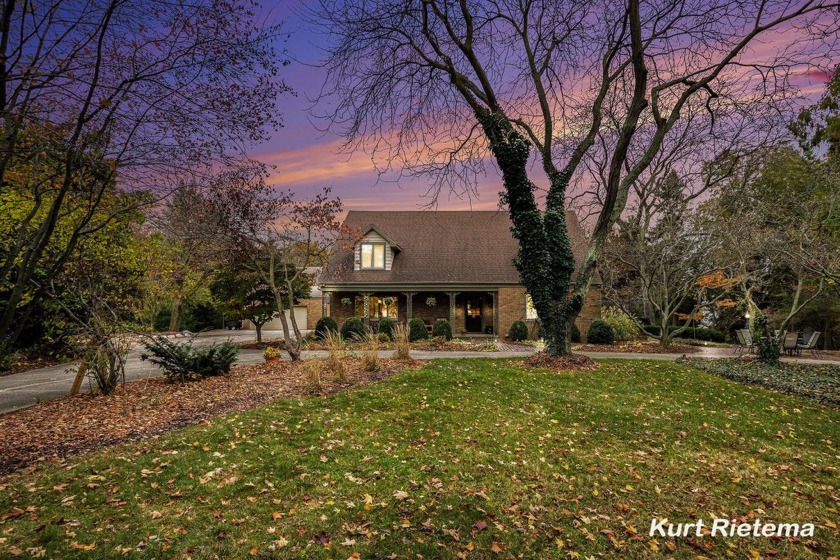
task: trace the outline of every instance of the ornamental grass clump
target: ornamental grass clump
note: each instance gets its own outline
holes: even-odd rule
[[[336,333],[328,331],[324,340],[326,344],[328,355],[326,359],[326,367],[335,374],[337,378],[343,381],[347,379],[346,370],[343,360],[345,356],[346,344],[345,340],[341,333]]]
[[[403,324],[400,323],[395,325],[394,333],[395,351],[393,357],[395,359],[406,360],[410,359],[410,347],[411,349],[408,332]]]
[[[310,391],[315,392],[320,392],[323,387],[321,377],[321,371],[323,364],[320,360],[314,359],[316,360],[310,360],[304,361],[302,366],[304,373],[304,378],[305,384]]]
[[[379,353],[380,345],[378,334],[372,332],[368,332],[363,342],[362,364],[365,371],[371,372],[375,372],[379,371],[381,366]]]

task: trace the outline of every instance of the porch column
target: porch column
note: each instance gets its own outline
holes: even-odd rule
[[[416,295],[416,292],[404,292],[403,295],[406,296],[407,303],[406,308],[406,323],[410,322],[412,318],[413,310],[413,296]]]
[[[493,334],[497,336],[499,335],[498,330],[498,320],[499,316],[497,307],[498,297],[498,291],[489,293],[492,305],[493,321]]]
[[[327,304],[329,296],[329,292],[322,292],[322,317],[326,317],[327,315]]]
[[[367,292],[362,293],[363,299],[363,321],[366,326],[370,326],[369,307],[369,300],[371,293]]]
[[[447,292],[449,299],[450,319],[449,317],[450,324],[454,331],[455,315],[455,297],[461,292]]]

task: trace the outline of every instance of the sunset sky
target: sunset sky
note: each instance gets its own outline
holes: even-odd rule
[[[429,203],[429,198],[423,196],[428,191],[428,181],[407,177],[377,182],[378,176],[369,154],[359,152],[352,155],[340,152],[342,141],[337,132],[324,130],[326,123],[313,117],[309,110],[324,80],[324,72],[314,66],[322,55],[317,45],[323,44],[310,26],[294,13],[301,3],[284,2],[270,7],[268,22],[282,22],[283,30],[291,35],[285,46],[291,64],[282,70],[285,80],[296,91],[296,96],[286,95],[279,102],[285,126],[274,134],[271,140],[251,150],[250,156],[275,167],[270,183],[280,187],[292,189],[304,196],[328,186],[341,198],[346,209],[368,209],[415,210]],[[479,196],[458,198],[445,193],[438,199],[438,208],[442,210],[477,209],[489,210],[498,208],[498,193],[502,188],[500,175],[491,167],[479,185]],[[799,86],[816,98],[823,89],[826,77],[820,75],[802,75],[799,80]],[[775,48],[773,43],[790,42],[786,34],[776,32],[770,41],[755,45],[756,50]]]

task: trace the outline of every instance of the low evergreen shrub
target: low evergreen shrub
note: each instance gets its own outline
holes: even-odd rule
[[[409,323],[409,341],[412,342],[420,340],[424,340],[428,338],[428,332],[425,324],[422,319],[418,318],[413,318]]]
[[[394,336],[395,323],[394,323],[393,319],[388,318],[384,318],[379,321],[378,332],[380,335],[384,334],[387,338],[388,341],[393,340]]]
[[[141,359],[156,364],[162,368],[167,379],[174,382],[181,382],[198,379],[203,377],[227,374],[235,361],[239,351],[235,345],[229,341],[200,348],[193,348],[192,341],[185,343],[177,343],[164,337],[155,337],[143,344],[150,354],[142,354]]]
[[[444,318],[440,318],[435,321],[433,328],[433,333],[432,333],[435,338],[441,337],[448,341],[452,339],[452,330],[450,322]]]
[[[341,335],[344,340],[349,342],[363,340],[366,335],[366,330],[364,323],[361,318],[355,317],[351,317],[345,320],[341,328]]]
[[[511,326],[508,333],[508,338],[514,341],[521,341],[527,339],[528,335],[528,329],[526,324],[522,321],[515,321]]]
[[[602,320],[597,320],[592,323],[587,334],[587,343],[592,344],[612,344],[615,340],[615,334],[611,326],[606,322]]]
[[[315,335],[317,339],[323,340],[327,337],[327,332],[338,333],[339,331],[338,325],[335,319],[329,316],[325,316],[318,319],[315,329]]]

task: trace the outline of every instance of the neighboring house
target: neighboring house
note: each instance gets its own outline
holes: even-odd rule
[[[313,282],[309,298],[300,299],[294,307],[294,316],[299,329],[304,330],[314,330],[317,322],[322,315],[322,299],[323,295],[320,290],[317,281],[321,268],[319,267],[307,267],[303,272],[313,278]],[[278,315],[263,326],[263,331],[282,331],[282,322]],[[251,330],[255,330],[254,325],[250,321],[244,320],[244,328]],[[290,314],[289,310],[285,310],[285,314],[288,321]]]
[[[340,324],[350,316],[360,317],[372,325],[385,316],[404,322],[414,317],[422,318],[429,328],[438,317],[448,319],[456,336],[505,335],[516,320],[526,321],[533,337],[537,336],[536,315],[514,265],[519,245],[510,232],[511,222],[507,212],[493,211],[349,211],[343,224],[354,237],[334,246],[320,276],[322,299],[321,314],[329,314]],[[601,295],[600,279],[596,277],[576,324],[584,336],[592,321],[600,317]],[[578,266],[588,244],[575,212],[567,212],[567,220],[574,253]]]

